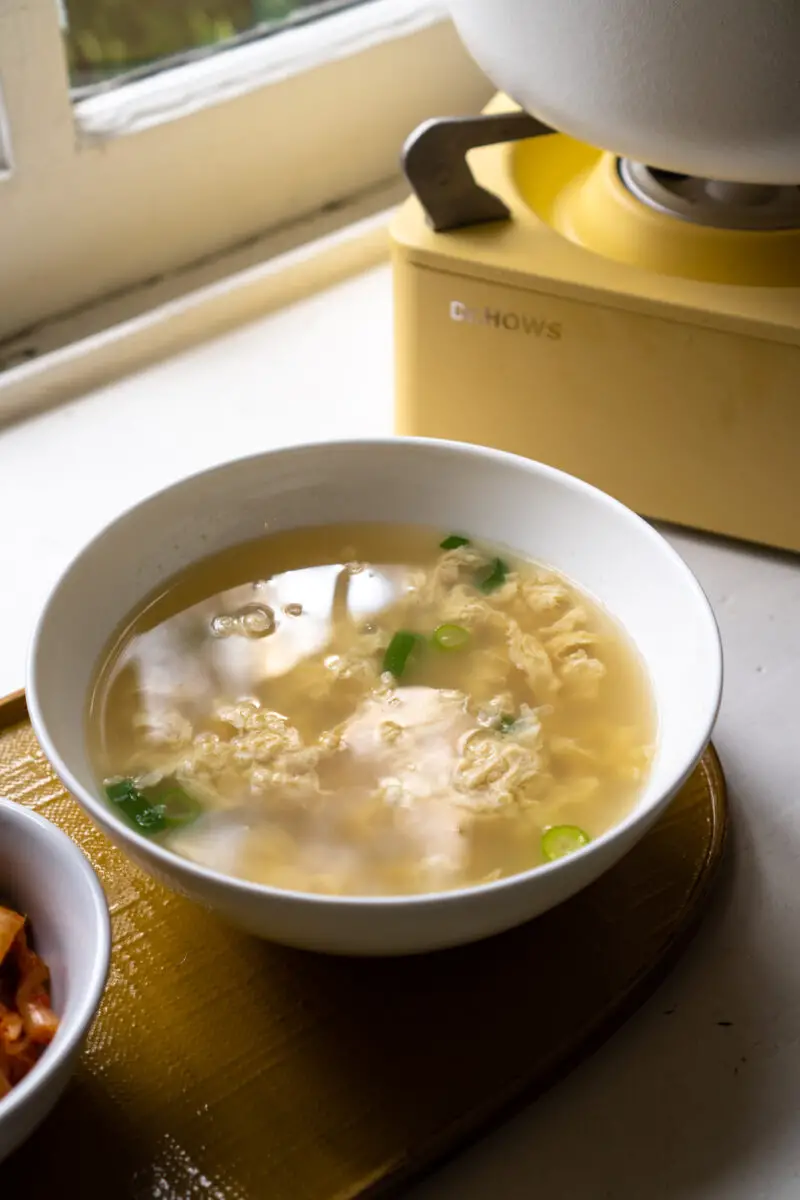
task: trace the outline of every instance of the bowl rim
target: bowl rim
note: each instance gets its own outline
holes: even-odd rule
[[[434,438],[386,436],[338,439],[294,443],[228,459],[186,475],[138,500],[102,527],[67,563],[49,590],[34,629],[27,661],[26,695],[31,723],[46,756],[64,785],[100,827],[119,831],[122,844],[133,843],[146,860],[155,861],[169,877],[176,869],[203,888],[223,886],[254,900],[265,897],[298,907],[324,906],[330,908],[423,908],[431,904],[456,906],[473,898],[524,886],[532,877],[543,878],[574,869],[575,864],[587,860],[630,831],[644,830],[668,798],[675,795],[690,777],[709,742],[722,703],[723,657],[720,632],[710,600],[687,563],[654,526],[614,497],[591,484],[560,469],[514,453],[470,443]],[[195,485],[202,479],[247,464],[287,456],[317,455],[322,451],[367,453],[381,449],[433,450],[445,457],[492,461],[544,477],[585,495],[616,515],[665,555],[693,595],[707,627],[713,698],[689,762],[672,772],[657,796],[646,807],[636,808],[622,820],[575,853],[498,880],[445,891],[395,895],[330,895],[279,888],[242,879],[201,865],[153,841],[124,823],[112,810],[78,781],[50,738],[40,707],[37,682],[39,646],[52,604],[70,574],[100,541],[111,535],[138,508],[161,501],[167,495]]]
[[[17,1111],[23,1108],[34,1093],[47,1084],[48,1077],[59,1069],[82,1041],[99,1007],[107,980],[111,953],[111,924],[106,897],[94,869],[82,851],[65,832],[42,815],[0,795],[0,812],[25,827],[34,847],[47,840],[55,854],[70,861],[81,886],[86,889],[92,915],[90,927],[75,933],[84,939],[91,937],[93,941],[93,957],[88,984],[79,998],[78,1006],[67,1026],[60,1017],[59,1029],[53,1042],[43,1052],[28,1074],[0,1100],[0,1125]]]

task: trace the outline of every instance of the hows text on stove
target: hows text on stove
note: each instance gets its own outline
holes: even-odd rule
[[[560,322],[554,322],[525,313],[497,309],[490,306],[478,307],[471,307],[459,301],[450,301],[450,320],[501,329],[511,332],[518,332],[539,338],[543,337],[553,340],[561,340],[562,328]]]

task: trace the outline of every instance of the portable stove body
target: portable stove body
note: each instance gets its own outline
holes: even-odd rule
[[[477,187],[463,162],[463,149],[481,139],[479,119],[464,134],[458,153],[408,171],[429,182],[428,212],[414,196],[399,210],[392,227],[396,332],[396,425],[399,433],[464,440],[509,450],[555,465],[606,490],[646,516],[800,552],[800,189],[742,189],[653,172],[548,131],[517,111],[517,141],[482,146],[469,155]],[[499,96],[487,114],[508,113],[514,106]]]

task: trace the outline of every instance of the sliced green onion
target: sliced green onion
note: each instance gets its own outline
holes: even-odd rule
[[[470,632],[465,628],[456,624],[442,624],[434,631],[433,638],[434,643],[438,648],[448,651],[463,649],[471,639]]]
[[[106,785],[105,789],[107,797],[129,822],[143,833],[152,834],[160,832],[167,828],[167,824],[162,806],[158,804],[152,804],[129,778]]]
[[[439,548],[447,551],[457,549],[470,544],[469,539],[460,535],[451,534],[442,540]]]
[[[498,728],[502,733],[506,733],[510,731],[516,723],[516,718],[510,714],[502,714],[498,723]]]
[[[198,801],[182,788],[171,783],[163,790],[159,789],[152,792],[148,789],[147,794],[152,801],[157,802],[157,806],[161,809],[166,829],[181,828],[191,823],[201,815],[202,808]]]
[[[129,779],[122,779],[105,785],[106,794],[109,800],[114,803],[118,803],[128,798],[130,794],[136,794],[135,784]]]
[[[106,785],[105,790],[108,798],[127,820],[143,833],[152,834],[182,827],[194,821],[202,812],[200,804],[182,788],[169,781],[151,788],[139,789],[131,779],[123,779]]]
[[[509,572],[509,568],[507,564],[499,558],[494,558],[489,566],[488,572],[483,578],[478,580],[478,585],[481,591],[488,593],[493,591],[503,585]]]
[[[403,675],[411,655],[418,643],[422,641],[420,635],[407,631],[398,631],[392,638],[385,652],[383,662],[383,672],[390,672],[397,680]]]
[[[553,861],[572,854],[589,844],[591,840],[589,836],[577,826],[562,825],[553,826],[546,830],[542,836],[541,845],[543,855],[546,860]]]

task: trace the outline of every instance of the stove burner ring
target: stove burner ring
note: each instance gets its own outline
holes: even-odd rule
[[[617,164],[620,179],[628,191],[645,205],[664,214],[707,227],[731,230],[766,231],[800,228],[800,185],[778,186],[732,183],[679,174],[655,168],[623,158]]]

